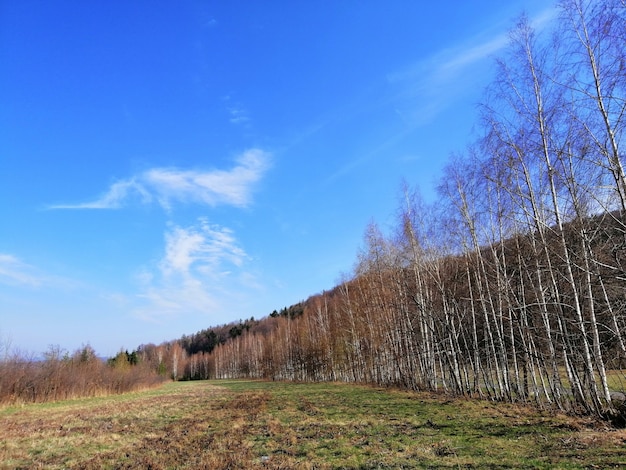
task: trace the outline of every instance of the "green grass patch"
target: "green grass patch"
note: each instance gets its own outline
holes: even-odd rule
[[[0,409],[0,468],[152,468],[156,469],[283,468],[323,469],[446,468],[617,468],[626,466],[626,432],[606,428],[600,423],[513,405],[343,384],[301,384],[253,381],[172,382],[157,389],[117,396]]]

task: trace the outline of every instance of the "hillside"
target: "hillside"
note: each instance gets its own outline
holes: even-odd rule
[[[550,35],[523,15],[511,31],[509,45],[497,61],[497,70],[481,104],[476,139],[464,152],[452,155],[438,183],[436,201],[427,202],[405,183],[395,222],[386,235],[374,222],[367,227],[354,271],[333,289],[306,300],[302,316],[274,318],[257,334],[251,330],[216,347],[206,359],[211,376],[222,378],[247,377],[303,381],[343,381],[435,391],[500,401],[529,403],[539,407],[609,418],[623,425],[626,351],[625,255],[626,243],[626,174],[622,165],[626,85],[623,78],[625,9],[614,1],[585,3],[562,1]]]

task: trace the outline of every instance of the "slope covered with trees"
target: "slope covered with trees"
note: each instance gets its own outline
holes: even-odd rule
[[[626,178],[623,166],[624,120],[626,116],[626,4],[621,0],[567,0],[559,3],[559,16],[552,30],[535,31],[527,18],[521,17],[511,32],[507,51],[497,62],[497,75],[486,91],[479,122],[481,136],[463,153],[452,156],[438,187],[438,200],[428,205],[408,186],[403,189],[397,224],[388,236],[374,224],[369,226],[353,273],[332,291],[308,298],[299,317],[276,316],[263,320],[263,331],[250,330],[216,346],[208,356],[214,377],[258,377],[293,380],[341,380],[433,390],[502,400],[532,402],[538,405],[602,416],[618,413],[614,391],[624,389],[622,369],[626,356],[625,320],[626,256]]]

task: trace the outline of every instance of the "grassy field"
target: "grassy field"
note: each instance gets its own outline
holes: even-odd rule
[[[297,384],[244,381],[171,382],[155,390],[116,396],[0,409],[0,469],[29,468],[83,468],[220,469],[224,468],[319,469],[333,468],[368,469],[391,468],[605,468],[626,466],[626,431],[612,430],[592,421],[539,412],[514,405],[446,398],[440,396],[335,384]]]

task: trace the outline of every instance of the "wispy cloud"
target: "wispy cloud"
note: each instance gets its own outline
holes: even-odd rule
[[[10,285],[22,285],[26,286],[37,287],[41,285],[43,281],[43,277],[37,271],[33,266],[25,263],[18,258],[12,255],[4,253],[0,253],[0,283]]]
[[[169,210],[173,202],[202,204],[211,206],[226,205],[245,207],[250,203],[252,191],[255,183],[260,180],[269,166],[270,155],[261,149],[250,149],[238,157],[235,166],[228,170],[185,170],[177,168],[153,168],[131,178],[115,182],[108,191],[94,201],[74,204],[57,204],[49,206],[49,209],[118,209],[134,202],[146,204],[156,201],[164,208]]]
[[[509,39],[508,31],[502,31],[487,37],[475,37],[449,48],[444,49],[401,70],[390,73],[387,77],[388,82],[400,90],[399,94],[396,98],[400,104],[397,112],[405,117],[411,113],[411,120],[420,123],[428,121],[453,103],[460,92],[470,91],[478,79],[482,80],[482,76],[488,70],[489,60],[494,57],[508,45]],[[540,12],[531,19],[531,24],[538,30],[544,28],[555,15],[556,9],[551,7]],[[406,109],[416,110],[409,114]]]
[[[425,88],[429,88],[437,83],[446,82],[456,79],[463,70],[491,56],[503,48],[509,42],[507,33],[503,33],[484,41],[480,42],[471,41],[453,48],[448,48],[415,63],[405,69],[392,73],[387,76],[388,81],[393,84],[408,81],[413,81]]]
[[[38,288],[71,289],[77,287],[80,283],[60,276],[50,274],[38,267],[25,262],[17,256],[6,253],[0,253],[0,285],[4,285],[12,287],[33,288]]]
[[[59,204],[48,206],[49,209],[117,209],[122,207],[131,200],[138,197],[141,203],[150,203],[153,199],[152,195],[148,189],[142,181],[143,178],[137,179],[134,178],[129,180],[124,180],[113,183],[107,192],[98,199],[89,202],[73,204]]]
[[[244,124],[250,121],[249,115],[246,109],[241,106],[231,106],[227,108],[230,115],[229,121],[233,124]]]
[[[240,103],[235,101],[230,95],[226,95],[222,97],[222,99],[226,106],[226,110],[230,116],[229,119],[230,123],[237,125],[249,124],[251,120],[247,108]]]
[[[139,277],[141,292],[138,296],[142,304],[135,309],[135,314],[142,318],[152,320],[181,313],[198,313],[209,314],[219,309],[223,298],[230,296],[229,291],[234,285],[243,284],[249,285],[249,273],[245,273],[243,268],[249,257],[239,245],[233,232],[228,228],[209,223],[207,219],[201,217],[197,224],[189,227],[171,226],[165,234],[165,243],[164,254],[154,269],[142,271]]]
[[[508,34],[501,34],[485,42],[474,45],[465,50],[454,52],[450,55],[445,53],[439,58],[434,61],[437,63],[437,75],[446,79],[449,75],[456,76],[464,68],[469,67],[476,63],[492,56],[505,47],[508,42]]]
[[[394,97],[396,104],[396,113],[411,126],[425,124],[453,104],[460,94],[472,90],[471,84],[486,70],[487,59],[497,53],[507,44],[508,37],[505,33],[479,43],[469,43],[455,48],[443,50],[404,69],[388,75],[387,80],[397,93]]]

